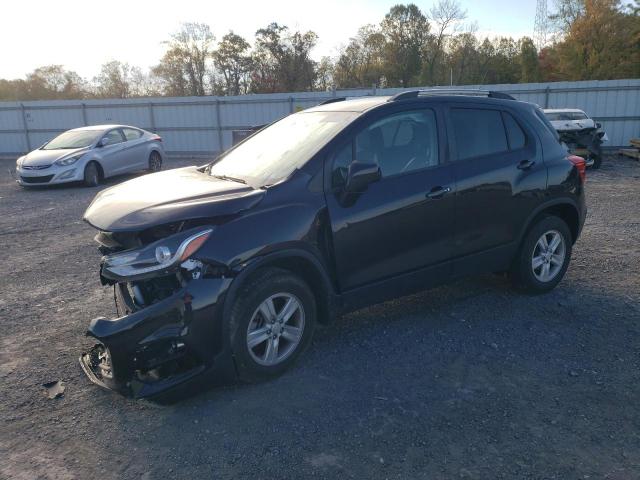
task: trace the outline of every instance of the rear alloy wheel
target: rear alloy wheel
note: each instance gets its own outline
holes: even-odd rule
[[[230,321],[231,341],[239,377],[246,382],[258,381],[277,376],[289,367],[310,342],[315,328],[316,314],[315,299],[310,289],[302,279],[289,271],[275,268],[267,268],[254,274],[241,289],[232,308]]]
[[[100,174],[98,166],[95,162],[92,161],[87,164],[84,171],[84,185],[90,187],[94,187],[100,184]]]
[[[543,293],[552,290],[562,279],[568,267],[572,249],[572,237],[567,225],[561,218],[554,216],[545,216],[540,219],[530,230],[525,237],[514,263],[511,273],[512,280],[517,287],[529,293]]]
[[[162,159],[159,153],[155,151],[154,151],[150,154],[149,161],[149,171],[152,172],[157,172],[161,170],[162,166]]]
[[[541,235],[536,244],[532,256],[532,267],[535,278],[542,282],[548,282],[554,279],[560,271],[564,264],[565,254],[566,249],[564,239],[558,231],[554,230],[549,230]]]

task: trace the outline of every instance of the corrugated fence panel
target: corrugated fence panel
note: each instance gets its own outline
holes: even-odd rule
[[[29,148],[27,145],[25,135],[22,133],[8,133],[0,131],[0,155],[10,155],[15,156],[19,154],[25,153]]]
[[[106,124],[123,124],[137,126],[144,128],[151,128],[150,121],[149,108],[137,102],[131,105],[124,104],[120,105],[99,106],[87,104],[86,111],[87,121],[89,125]]]
[[[28,130],[46,130],[63,131],[84,125],[83,120],[81,107],[61,107],[52,109],[44,107],[31,107],[25,106],[24,114]]]
[[[324,100],[337,97],[353,97],[373,95],[392,95],[408,89],[394,88],[360,88],[337,91],[265,94],[225,97],[185,97],[23,102],[0,102],[0,155],[12,155],[35,148],[62,131],[87,124],[123,123],[158,132],[163,137],[166,150],[171,153],[200,154],[213,154],[231,146],[233,130],[266,124],[297,111],[311,107]],[[640,79],[624,80],[485,85],[453,86],[457,89],[486,89],[509,92],[519,100],[535,103],[544,108],[580,108],[602,123],[610,139],[607,145],[613,146],[626,145],[631,137],[640,137]]]

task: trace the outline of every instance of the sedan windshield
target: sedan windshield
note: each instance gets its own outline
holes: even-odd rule
[[[86,147],[92,144],[103,132],[96,130],[74,130],[72,131],[68,131],[56,137],[43,147],[44,150],[73,149]]]
[[[545,114],[550,121],[566,121],[583,120],[589,118],[582,112],[546,112]]]
[[[289,116],[260,131],[228,153],[211,166],[210,174],[217,177],[245,182],[257,188],[273,184],[288,177],[293,171],[299,168],[324,146],[332,138],[349,123],[359,115],[354,112],[301,112]]]

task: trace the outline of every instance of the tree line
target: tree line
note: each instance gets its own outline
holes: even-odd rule
[[[50,65],[37,68],[23,79],[12,80],[0,79],[0,100],[115,98],[162,96],[238,95],[254,93],[325,90],[338,88],[481,84],[573,80],[596,80],[640,77],[640,0],[625,4],[618,0],[556,0],[554,12],[548,20],[552,40],[538,50],[531,38],[480,38],[475,24],[467,22],[467,15],[456,0],[440,0],[426,13],[414,4],[394,5],[379,23],[362,26],[334,58],[324,56],[318,61],[311,56],[319,38],[314,31],[294,31],[283,25],[272,23],[256,31],[253,43],[232,31],[217,39],[209,25],[198,23],[186,23],[165,42],[166,49],[158,63],[147,71],[117,60],[105,62],[97,76],[88,80],[60,65]]]

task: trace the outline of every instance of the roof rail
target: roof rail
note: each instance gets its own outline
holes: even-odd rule
[[[516,99],[508,94],[503,92],[474,89],[455,89],[435,88],[433,89],[408,91],[399,93],[388,99],[389,102],[411,99],[426,96],[449,95],[474,96],[514,100]]]
[[[331,98],[327,100],[321,102],[317,105],[324,105],[342,101],[346,100],[346,97],[337,97],[335,98]]]

